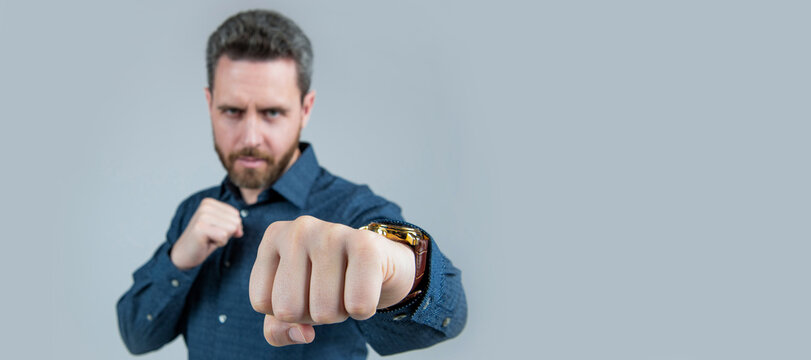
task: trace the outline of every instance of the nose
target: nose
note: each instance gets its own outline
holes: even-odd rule
[[[243,121],[242,142],[244,147],[256,148],[260,145],[261,141],[261,137],[259,129],[260,121],[259,117],[255,113],[251,112],[245,117]]]

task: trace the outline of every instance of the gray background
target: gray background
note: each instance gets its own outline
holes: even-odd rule
[[[297,21],[313,40],[316,57],[314,87],[318,92],[313,118],[304,133],[324,166],[401,204],[408,219],[429,229],[462,272],[469,305],[468,326],[457,340],[395,358],[682,359],[810,359],[809,256],[809,83],[809,6],[800,1],[702,1],[418,2],[345,2],[175,1],[161,2],[63,1],[0,2],[0,6],[0,141],[3,168],[2,185],[2,358],[129,358],[117,332],[115,301],[131,284],[131,273],[148,259],[162,240],[176,206],[186,195],[219,182],[224,173],[213,151],[204,95],[204,44],[211,31],[234,11],[257,7],[277,8]],[[187,356],[182,341],[176,341],[145,359],[175,359]]]

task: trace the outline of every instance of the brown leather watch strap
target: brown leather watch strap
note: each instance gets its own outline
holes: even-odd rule
[[[411,290],[411,292],[419,290],[425,270],[427,261],[428,246],[430,242],[428,236],[423,233],[423,235],[416,246],[412,248],[415,254],[415,270],[416,268],[414,284]]]

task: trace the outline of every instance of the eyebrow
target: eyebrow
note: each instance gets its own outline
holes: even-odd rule
[[[264,112],[268,111],[273,110],[279,111],[285,113],[289,111],[290,110],[286,107],[282,106],[267,106],[269,107],[258,108],[257,111],[260,112]],[[221,111],[229,109],[234,109],[242,111],[245,111],[245,108],[238,106],[237,106],[225,104],[217,106],[217,109]]]
[[[269,107],[259,108],[256,110],[259,112],[264,112],[272,110],[275,110],[284,113],[288,112],[288,110],[286,107],[280,106],[267,106]]]
[[[242,111],[246,110],[245,109],[240,107],[231,105],[224,104],[222,105],[217,106],[217,109],[221,110],[234,109]]]

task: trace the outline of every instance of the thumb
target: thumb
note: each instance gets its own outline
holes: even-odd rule
[[[278,347],[288,345],[309,343],[313,341],[315,336],[315,332],[312,325],[304,324],[288,323],[278,320],[272,315],[266,315],[264,321],[264,326],[263,330],[266,340],[270,345]]]

